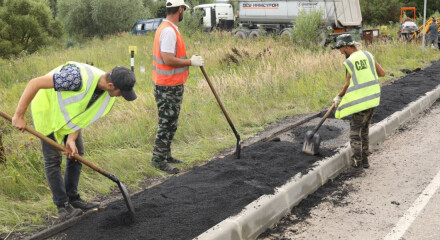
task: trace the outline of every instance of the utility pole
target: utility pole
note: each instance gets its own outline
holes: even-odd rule
[[[423,49],[425,46],[425,42],[426,28],[425,23],[426,25],[426,14],[427,0],[424,0],[424,11],[423,26],[423,32],[422,45]]]

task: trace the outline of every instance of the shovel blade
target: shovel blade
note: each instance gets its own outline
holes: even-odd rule
[[[118,186],[123,196],[123,197],[128,209],[131,216],[134,217],[134,213],[135,213],[134,207],[132,203],[131,198],[127,189],[125,186],[125,185],[118,181]]]
[[[302,152],[303,152],[310,155],[315,155],[319,153],[319,148],[321,140],[320,136],[318,133],[312,134],[314,133],[310,130],[308,131],[307,132],[304,141]]]
[[[241,158],[241,141],[237,141],[236,148],[236,158],[239,159]]]

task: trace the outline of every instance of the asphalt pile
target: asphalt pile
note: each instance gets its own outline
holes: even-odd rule
[[[237,214],[248,204],[265,194],[272,194],[275,187],[281,186],[298,173],[307,173],[316,162],[335,153],[335,148],[320,148],[320,155],[312,156],[301,153],[304,129],[299,128],[290,132],[295,138],[291,141],[273,141],[261,143],[257,143],[243,149],[241,159],[237,159],[233,156],[213,160],[202,166],[197,166],[183,175],[171,177],[158,185],[132,197],[136,212],[135,220],[132,224],[125,221],[126,207],[122,200],[109,204],[106,210],[90,216],[56,237],[58,239],[192,239],[228,217]],[[381,104],[376,110],[373,119],[373,123],[377,123],[393,113],[402,109],[409,103],[417,99],[440,84],[440,61],[436,61],[428,68],[410,74],[398,80],[383,85],[382,92]],[[325,140],[335,138],[342,133],[337,129],[323,127],[319,134]]]

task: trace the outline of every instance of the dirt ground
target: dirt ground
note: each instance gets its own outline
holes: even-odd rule
[[[343,145],[347,140],[348,123],[341,120],[329,119],[319,132],[323,139],[320,156],[311,156],[301,153],[304,133],[309,129],[313,128],[319,119],[295,129],[291,132],[281,136],[281,142],[274,141],[252,144],[242,150],[242,159],[237,160],[233,155],[215,159],[202,166],[197,166],[182,175],[171,177],[160,184],[133,196],[132,200],[136,210],[136,218],[134,223],[125,225],[123,218],[126,213],[126,207],[123,201],[110,202],[104,211],[91,215],[71,228],[52,238],[55,239],[192,239],[229,216],[237,214],[248,204],[262,195],[273,193],[274,188],[281,185],[298,173],[306,173],[312,168],[314,163],[333,154],[337,148]],[[394,112],[399,110],[425,93],[440,84],[440,62],[433,62],[432,66],[421,71],[410,74],[399,80],[383,86],[381,106],[377,110],[373,121],[378,122]]]
[[[346,179],[339,178],[329,183],[307,198],[299,205],[292,209],[292,214],[284,218],[272,229],[266,231],[257,239],[264,240],[313,239],[383,239],[412,205],[420,194],[440,170],[440,163],[438,159],[440,152],[439,144],[440,140],[440,126],[437,121],[440,117],[440,105],[438,101],[431,109],[426,111],[418,118],[403,126],[374,151],[370,158],[371,166],[365,177]],[[438,189],[424,209],[402,237],[407,240],[414,239],[440,239],[439,205],[440,201],[440,192]]]

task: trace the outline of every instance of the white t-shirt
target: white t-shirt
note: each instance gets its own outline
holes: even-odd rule
[[[175,32],[173,28],[171,27],[167,27],[162,30],[160,37],[160,51],[163,52],[176,54],[177,42],[177,37]],[[176,29],[178,32],[178,27],[173,23],[167,20],[162,20],[171,23]]]

